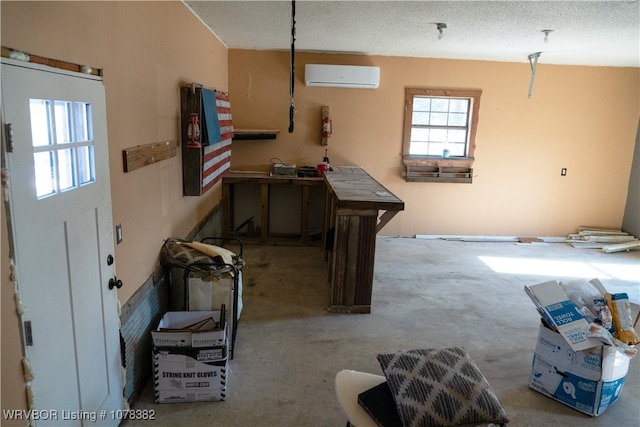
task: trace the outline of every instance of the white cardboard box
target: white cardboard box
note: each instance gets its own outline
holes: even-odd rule
[[[204,347],[224,346],[226,343],[226,327],[222,330],[207,329],[196,331],[183,329],[193,324],[208,318],[213,318],[214,321],[219,321],[220,315],[220,311],[179,311],[177,312],[168,312],[163,315],[156,330],[151,332],[154,346],[159,347],[191,347],[195,348]]]
[[[205,363],[218,362],[227,359],[227,346],[215,346],[213,347],[200,347],[196,348],[188,347],[153,347],[153,353],[154,361],[188,362],[192,360]]]
[[[165,390],[155,391],[155,403],[181,403],[207,401],[222,401],[226,399],[222,390],[192,390],[188,391],[172,390],[171,391]]]
[[[217,401],[226,399],[226,391],[228,360],[227,358],[213,362],[200,362],[184,354],[178,353],[174,354],[169,350],[156,350],[154,352],[154,387],[156,403],[192,402],[197,401]]]
[[[608,345],[601,345],[581,351],[574,351],[565,339],[559,334],[541,325],[533,359],[529,387],[567,405],[592,416],[598,416],[620,397],[629,365],[629,359]]]
[[[566,341],[573,351],[579,351],[594,347],[601,346],[601,341],[586,336],[589,324],[579,311],[577,307],[570,299],[558,281],[550,281],[530,286],[525,286],[525,290],[536,306],[539,312],[550,325],[554,326]]]

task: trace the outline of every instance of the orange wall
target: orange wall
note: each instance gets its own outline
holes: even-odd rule
[[[289,80],[289,53],[280,51],[229,50],[229,86],[235,127],[240,128],[276,128],[282,130],[275,141],[238,141],[233,146],[232,169],[268,169],[272,156],[300,165],[314,165],[322,159],[324,149],[320,144],[320,109],[323,104],[330,107],[333,129],[328,148],[332,164],[358,164],[405,202],[405,211],[399,214],[382,230],[380,234],[408,236],[429,234],[565,236],[581,225],[621,227],[639,115],[640,70],[636,68],[557,66],[544,64],[543,56],[538,64],[532,97],[527,99],[530,76],[529,62],[513,63],[308,53],[296,52],[295,127],[293,134],[288,134]],[[401,175],[404,88],[410,86],[428,86],[482,89],[473,184],[406,183]],[[305,63],[324,63],[380,66],[381,86],[375,90],[307,87],[303,84]],[[559,176],[562,167],[569,169],[566,177]]]
[[[124,304],[156,269],[163,240],[171,236],[185,237],[219,202],[222,193],[219,185],[202,197],[183,197],[181,155],[128,173],[123,172],[122,149],[167,140],[179,140],[180,86],[195,81],[208,87],[227,91],[227,48],[180,1],[148,2],[11,2],[1,1],[2,45],[36,55],[102,68],[106,93],[113,215],[114,224],[122,224],[124,241],[114,249],[118,276],[125,284],[118,292],[119,300]],[[13,301],[13,285],[9,282],[6,268],[8,259],[6,225],[3,218],[2,243],[2,409],[24,408],[25,402],[19,362],[22,354]]]

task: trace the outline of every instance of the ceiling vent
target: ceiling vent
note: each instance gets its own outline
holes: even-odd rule
[[[378,88],[380,79],[380,68],[375,66],[360,66],[338,65],[310,64],[306,64],[305,69],[305,86],[355,88],[372,89]]]

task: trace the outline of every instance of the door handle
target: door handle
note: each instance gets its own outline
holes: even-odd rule
[[[122,281],[114,277],[109,280],[108,286],[111,291],[114,287],[120,289],[123,285]]]

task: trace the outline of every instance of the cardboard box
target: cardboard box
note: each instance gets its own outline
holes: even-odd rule
[[[216,390],[212,391],[208,390],[183,391],[173,390],[171,391],[161,390],[155,392],[155,403],[182,403],[206,401],[221,401],[225,400],[224,392],[221,390]]]
[[[198,361],[181,351],[172,354],[172,349],[154,349],[154,380],[155,402],[160,403],[192,402],[199,401],[218,401],[226,399],[226,390],[228,361],[226,357],[221,360],[209,362]],[[202,355],[207,354],[207,350],[199,349],[196,354]]]
[[[184,311],[180,312],[167,312],[160,321],[156,331],[152,330],[155,403],[168,403],[225,400],[228,362],[226,335],[227,324],[221,329],[215,325],[220,319],[220,311]]]
[[[564,338],[573,351],[579,351],[600,346],[601,342],[596,339],[587,337],[588,323],[579,311],[577,307],[570,299],[558,281],[550,281],[535,285],[525,286],[525,290],[536,306],[539,312],[548,324],[555,328]]]
[[[639,305],[632,302],[630,303],[631,309],[631,314],[632,318],[634,321],[634,329],[639,336],[640,336],[640,305]]]
[[[213,347],[204,347],[200,348],[184,347],[154,347],[153,352],[154,360],[161,361],[182,362],[186,362],[193,360],[204,363],[219,362],[227,359],[227,346],[215,346]]]
[[[190,347],[194,348],[224,346],[226,343],[226,325],[222,330],[213,328],[211,324],[220,321],[220,311],[180,311],[178,312],[168,312],[162,317],[156,330],[151,332],[154,346],[159,347]],[[213,320],[207,324],[207,319]]]
[[[601,345],[580,351],[574,351],[569,343],[559,334],[541,324],[532,364],[532,370],[529,384],[530,388],[589,415],[598,416],[620,397],[629,365],[630,359],[617,351],[613,347],[606,345]]]

